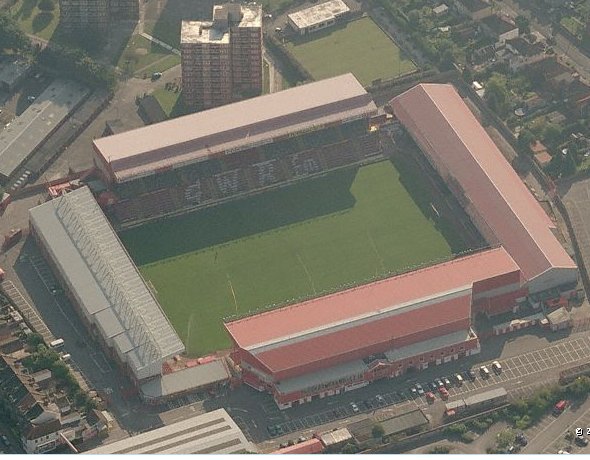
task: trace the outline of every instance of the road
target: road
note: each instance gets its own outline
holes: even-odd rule
[[[264,50],[263,55],[263,59],[268,63],[269,67],[269,92],[274,93],[283,90],[283,81],[281,73],[279,71],[279,67],[271,54]]]
[[[590,79],[590,59],[584,54],[573,44],[568,39],[557,33],[554,37],[556,41],[555,49],[559,54],[566,56],[571,60],[580,74],[587,79]],[[503,0],[502,5],[502,10],[514,17],[521,15],[529,19],[530,23],[531,29],[539,32],[547,38],[552,36],[551,24],[545,23],[541,23],[540,18],[536,17],[531,11],[523,8],[513,0]]]

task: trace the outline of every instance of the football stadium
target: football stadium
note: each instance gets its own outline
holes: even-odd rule
[[[492,315],[514,311],[533,294],[564,299],[576,289],[577,267],[555,236],[556,227],[509,164],[451,84],[420,84],[390,101],[394,119],[387,119],[353,75],[347,74],[95,140],[96,166],[109,190],[94,196],[84,187],[31,209],[31,230],[89,328],[140,389],[146,399],[158,400],[201,386],[232,380],[272,394],[281,409],[345,391],[382,379],[478,353],[481,346],[472,322],[477,313]],[[431,204],[438,198],[423,169],[407,167],[403,150],[393,158],[383,154],[381,128],[384,122],[409,135],[423,161],[461,207],[464,216],[444,216]],[[470,246],[450,221],[466,218],[486,241],[485,248]],[[173,372],[173,364],[181,355],[196,358],[183,372]]]

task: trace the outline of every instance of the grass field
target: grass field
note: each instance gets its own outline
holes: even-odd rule
[[[180,63],[180,59],[178,55],[173,54],[164,48],[140,35],[133,35],[130,38],[124,50],[118,58],[117,67],[130,75],[136,72],[151,75],[151,72],[160,71],[164,70]],[[166,64],[167,59],[171,61],[170,66],[162,65],[158,66],[158,64]]]
[[[430,263],[466,249],[457,235],[450,234],[446,222],[435,222],[430,215],[430,193],[416,172],[404,167],[403,178],[391,161],[384,161],[367,166],[337,171],[323,177],[191,214],[146,225],[122,233],[121,238],[143,274],[155,287],[159,299],[170,320],[185,343],[189,354],[198,355],[228,347],[230,342],[222,326],[222,317],[256,311],[264,307],[336,289],[390,272],[399,272],[420,264]]]
[[[414,64],[408,57],[403,56],[402,52],[376,24],[370,18],[366,17],[317,32],[307,37],[288,42],[286,46],[299,61],[311,74],[317,80],[352,72],[363,85],[367,86],[377,79],[386,79],[405,74],[417,69]]]

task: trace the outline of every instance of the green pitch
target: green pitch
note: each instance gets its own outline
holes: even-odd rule
[[[366,17],[337,26],[323,30],[287,43],[287,47],[295,57],[310,73],[317,80],[352,72],[363,85],[367,86],[377,79],[387,79],[408,73],[416,69],[414,63],[407,57],[403,56],[402,52],[388,36],[373,22],[371,18]]]
[[[192,356],[230,347],[230,341],[222,326],[222,318],[255,311],[267,306],[340,288],[390,272],[398,272],[420,264],[431,263],[465,249],[456,235],[445,236],[447,225],[439,221],[435,224],[430,213],[430,193],[417,173],[404,167],[403,178],[391,161],[383,161],[363,167],[341,170],[282,189],[222,205],[180,217],[149,224],[122,233],[121,238],[144,275],[156,289],[158,299]],[[413,192],[411,197],[404,184]]]

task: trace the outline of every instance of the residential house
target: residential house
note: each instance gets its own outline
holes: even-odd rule
[[[435,16],[442,16],[449,12],[448,11],[449,9],[447,5],[443,3],[433,8],[433,10],[432,10]]]
[[[548,151],[546,146],[538,140],[536,140],[530,144],[530,148],[534,156],[535,161],[543,168],[549,164],[552,158]]]
[[[503,44],[508,40],[516,38],[519,36],[519,31],[514,21],[509,17],[505,15],[491,15],[484,18],[480,22],[482,32],[484,33],[494,40],[499,44]]]
[[[493,14],[491,3],[487,1],[483,0],[455,0],[455,5],[458,11],[463,14],[475,21],[478,21],[484,18]]]

